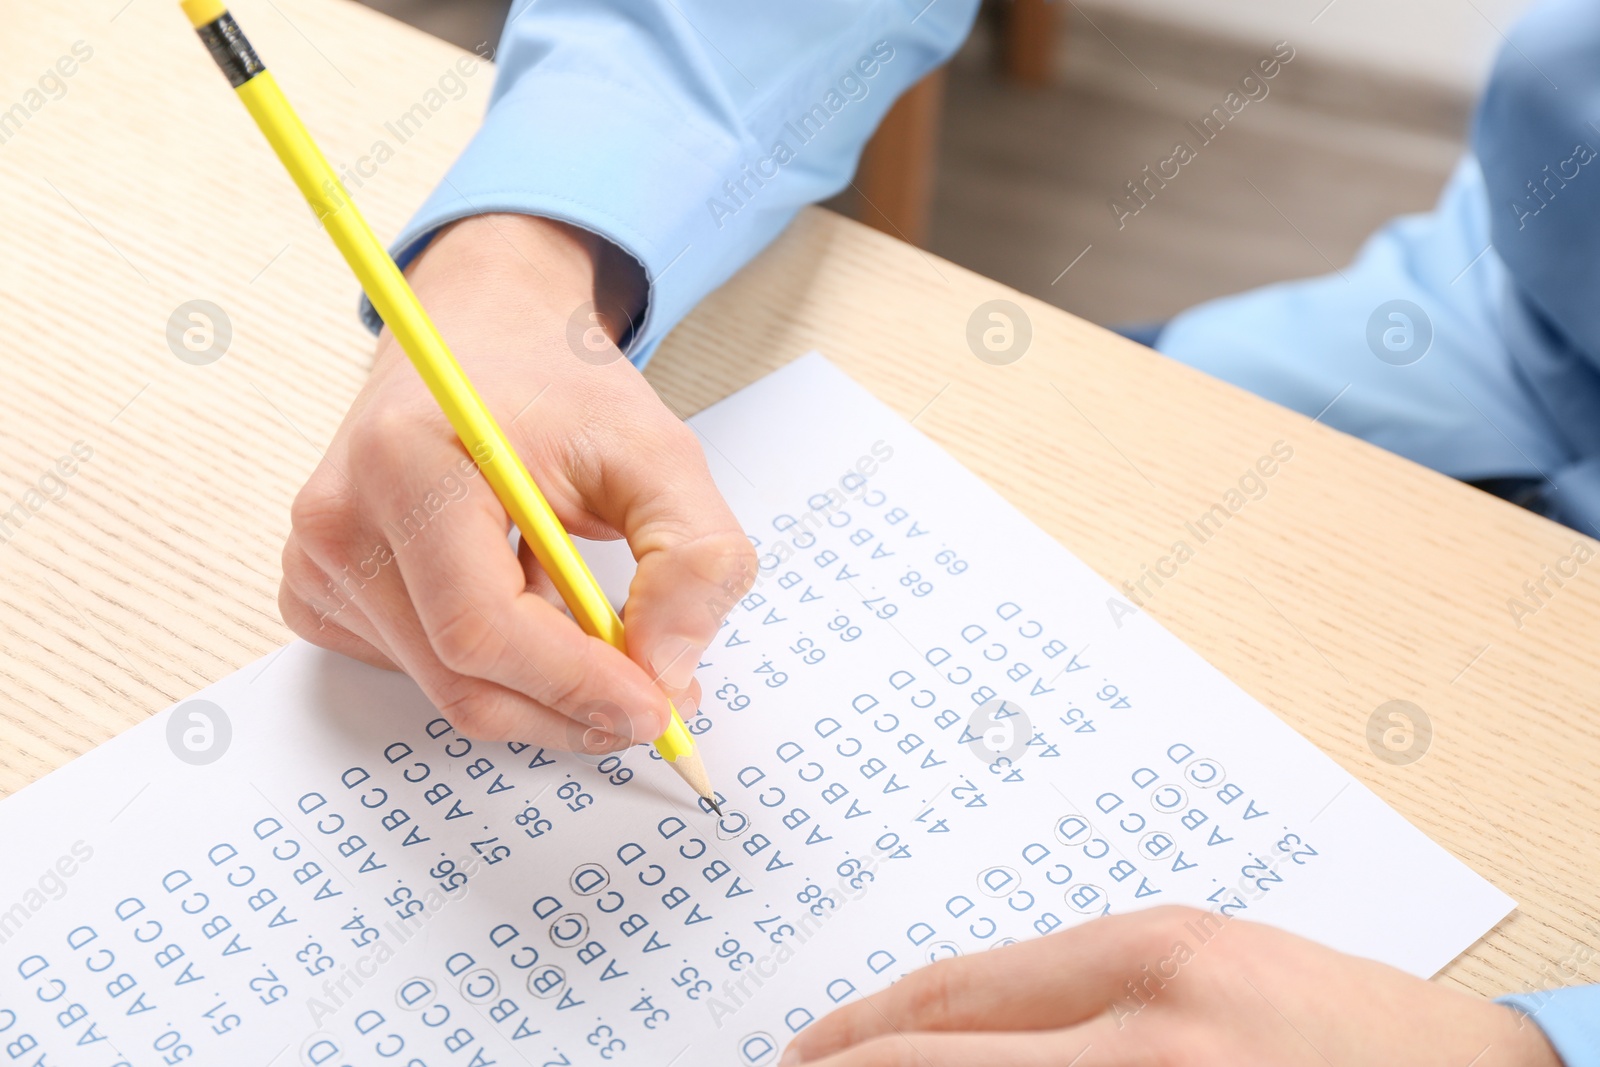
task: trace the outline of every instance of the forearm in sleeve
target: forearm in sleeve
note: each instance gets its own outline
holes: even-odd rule
[[[720,0],[540,0],[515,6],[501,38],[496,83],[483,127],[392,247],[403,268],[443,224],[468,216],[502,211],[557,218],[600,234],[634,258],[649,282],[645,310],[631,333],[630,358],[642,366],[664,334],[699,301],[771,241],[804,205],[828,197],[846,186],[865,143],[896,97],[948,57],[967,34],[978,0],[822,0],[766,5]],[[369,304],[362,313],[375,330],[379,324]]]

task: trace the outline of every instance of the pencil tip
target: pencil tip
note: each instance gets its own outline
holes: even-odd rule
[[[702,761],[697,751],[690,751],[669,762],[669,766],[690,786],[698,797],[716,807],[715,792],[707,775]]]
[[[715,812],[719,818],[723,817],[723,811],[719,803],[712,797],[705,797],[706,801]]]

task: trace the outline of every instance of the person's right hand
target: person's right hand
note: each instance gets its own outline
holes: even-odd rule
[[[388,330],[380,338],[372,373],[292,509],[292,533],[284,550],[280,606],[287,625],[315,644],[412,676],[456,729],[469,736],[600,752],[656,739],[667,725],[669,696],[688,718],[699,700],[692,674],[725,615],[754,582],[754,550],[715,487],[698,442],[582,309],[586,305],[637,310],[643,287],[634,263],[596,236],[547,220],[509,214],[469,218],[444,229],[407,271],[413,287],[568,531],[591,540],[625,536],[638,565],[626,606],[627,655],[580,631],[525,545],[517,556],[508,547],[509,518]],[[623,317],[615,313],[599,320],[611,331]]]

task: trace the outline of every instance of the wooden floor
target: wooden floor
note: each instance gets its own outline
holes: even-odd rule
[[[1272,53],[1272,44],[1204,39],[1108,11],[1075,6],[1058,56],[1059,83],[1041,92],[1018,89],[995,77],[984,23],[951,65],[930,246],[936,253],[1104,325],[1164,318],[1198,301],[1271,282],[1331,271],[1347,262],[1366,235],[1392,215],[1429,208],[1461,149],[1469,101],[1428,85],[1373,79],[1348,70],[1318,68],[1302,56],[1291,61],[1212,143],[1202,146],[1184,124],[1211,111],[1255,61]],[[367,0],[373,6],[468,48],[497,39],[506,0]],[[1145,168],[1167,158],[1180,138],[1197,147],[1197,156],[1136,215],[1119,224],[1108,202]],[[854,206],[847,194],[831,205],[850,213]]]
[[[1461,150],[1468,104],[1421,85],[1397,86],[1394,95],[1295,58],[1207,146],[1184,125],[1210,112],[1257,59],[1271,54],[1271,41],[1254,47],[1185,39],[1149,26],[1096,13],[1096,28],[1074,23],[1059,85],[1033,93],[995,79],[981,32],[952,64],[931,243],[936,253],[1104,325],[1165,317],[1204,299],[1343,266],[1368,234],[1389,217],[1430,207]],[[1196,148],[1196,158],[1120,228],[1109,203],[1125,185],[1170,156],[1179,139]]]
[[[476,50],[485,41],[492,45],[497,41],[510,4],[510,0],[360,0],[366,5],[469,50]]]

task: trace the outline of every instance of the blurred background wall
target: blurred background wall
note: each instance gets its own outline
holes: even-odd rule
[[[1497,48],[1527,0],[988,0],[975,33],[943,74],[895,110],[850,189],[828,205],[1103,325],[1158,320],[1206,298],[1344,266],[1370,232],[1393,215],[1428,209],[1465,146],[1471,107]],[[1198,143],[1186,124],[1207,114],[1277,42],[1287,42],[1295,57],[1194,159],[1144,201],[1129,198],[1126,184],[1171,155],[1177,139]],[[497,39],[506,0],[365,0],[372,6],[469,49]]]

